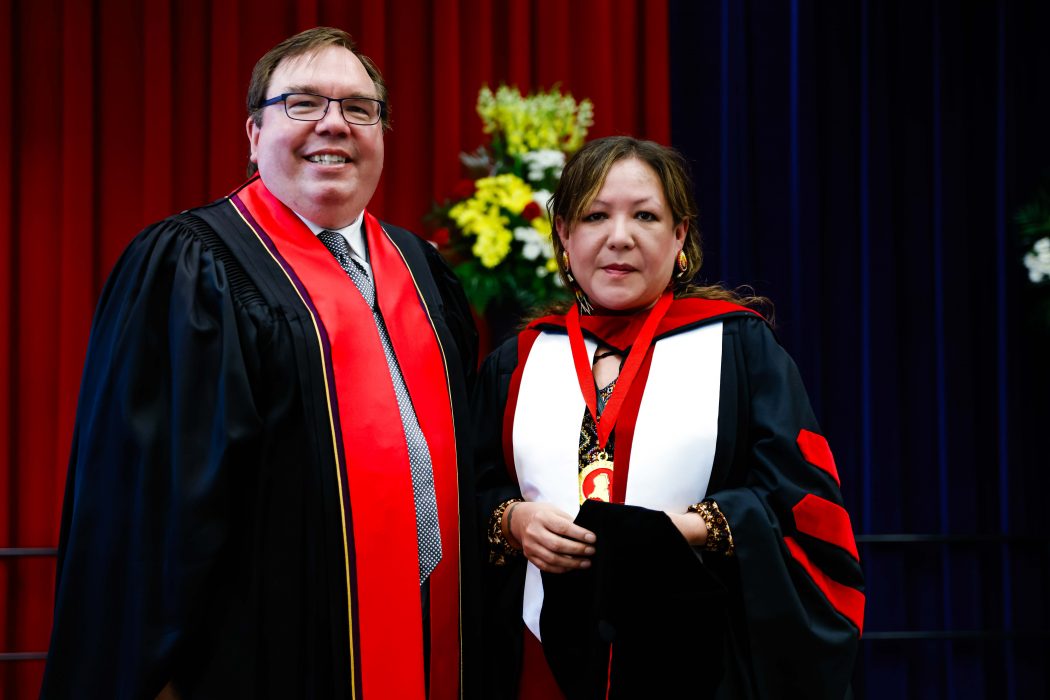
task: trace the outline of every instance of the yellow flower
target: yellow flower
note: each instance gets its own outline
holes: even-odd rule
[[[550,239],[552,232],[552,227],[548,218],[544,215],[531,220],[531,226],[546,237]]]
[[[477,179],[475,195],[456,204],[449,210],[449,217],[464,234],[476,237],[471,249],[484,267],[493,268],[500,264],[510,252],[513,235],[509,228],[510,220],[508,213],[518,215],[533,199],[533,190],[520,178],[510,173]]]
[[[593,105],[586,99],[578,104],[570,94],[562,95],[556,87],[547,92],[534,93],[523,97],[518,89],[500,85],[495,94],[486,86],[479,91],[477,111],[482,120],[484,133],[501,135],[508,154],[513,156],[534,150],[552,149],[572,152],[579,149],[585,139],[587,130],[593,123]]]
[[[478,231],[476,240],[472,248],[473,254],[478,258],[482,265],[488,268],[494,268],[504,260],[510,251],[513,234],[504,226],[488,226]]]
[[[519,214],[532,199],[533,193],[531,188],[518,176],[511,174],[502,174],[477,180],[474,199],[504,208],[514,214]]]

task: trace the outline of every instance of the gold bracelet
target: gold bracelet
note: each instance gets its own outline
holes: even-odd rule
[[[708,499],[690,506],[687,511],[698,513],[703,519],[707,528],[707,538],[702,548],[703,550],[723,554],[727,556],[733,556],[734,546],[731,530],[725,517],[715,501]]]
[[[498,566],[506,565],[508,559],[522,554],[522,550],[514,546],[503,533],[502,524],[504,514],[511,504],[524,502],[522,498],[513,498],[499,504],[494,510],[490,517],[487,538],[489,546],[489,563]]]

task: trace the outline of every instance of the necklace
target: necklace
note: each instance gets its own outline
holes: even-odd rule
[[[578,306],[571,307],[566,315],[566,326],[575,367],[582,395],[596,427],[598,449],[587,466],[580,473],[581,488],[585,479],[593,479],[596,474],[608,475],[611,482],[613,463],[605,449],[627,394],[651,345],[657,326],[666,314],[673,300],[672,292],[666,291],[652,308],[633,343],[609,399],[600,415],[597,411],[597,400],[593,376],[582,333]]]

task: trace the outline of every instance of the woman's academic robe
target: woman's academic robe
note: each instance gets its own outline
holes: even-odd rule
[[[796,367],[761,317],[723,302],[678,299],[660,327],[640,377],[668,356],[659,349],[674,338],[690,342],[689,334],[720,335],[716,389],[692,396],[665,390],[666,400],[643,402],[632,387],[616,427],[616,491],[631,505],[631,486],[621,483],[622,462],[641,463],[639,454],[622,455],[646,442],[637,434],[626,448],[623,435],[643,424],[659,425],[688,416],[713,415],[714,447],[707,460],[707,484],[699,496],[715,500],[729,523],[735,548],[732,557],[705,552],[698,558],[666,517],[656,511],[603,504],[569,512],[583,525],[598,528],[598,552],[591,570],[542,576],[546,592],[541,617],[542,636],[552,668],[565,687],[585,688],[600,667],[598,686],[611,676],[613,698],[684,691],[705,698],[843,698],[848,692],[863,616],[863,580],[850,522],[842,503],[834,460],[816,422]],[[521,406],[521,381],[553,371],[553,367],[527,367],[530,362],[550,362],[550,351],[538,359],[535,347],[569,346],[561,317],[545,317],[502,345],[483,363],[474,397],[479,517],[490,514],[500,502],[520,495],[515,469],[529,441],[522,412],[539,417],[575,400],[579,421],[585,409],[576,383],[552,382],[542,398]],[[518,556],[506,565],[486,568],[486,698],[515,697],[521,662],[525,560]],[[585,338],[603,337],[613,348],[628,349],[602,318],[583,317]],[[668,376],[679,377],[703,369],[687,350]],[[551,656],[551,647],[573,657],[576,668]],[[592,686],[576,697],[604,696],[605,687]],[[632,630],[645,637],[645,644],[630,644]],[[628,482],[642,478],[637,465],[628,472]],[[697,492],[696,484],[681,484],[691,499]],[[613,637],[611,666],[607,659],[609,637]],[[566,462],[576,469],[576,452]],[[677,440],[673,430],[661,439]]]

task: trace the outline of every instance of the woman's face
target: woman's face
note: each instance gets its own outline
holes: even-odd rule
[[[625,158],[613,164],[602,187],[579,221],[569,229],[561,218],[554,223],[564,248],[569,252],[571,273],[596,308],[614,311],[642,309],[653,305],[669,284],[677,255],[683,246],[687,229],[684,221],[675,226],[661,182],[652,167],[637,158]]]

